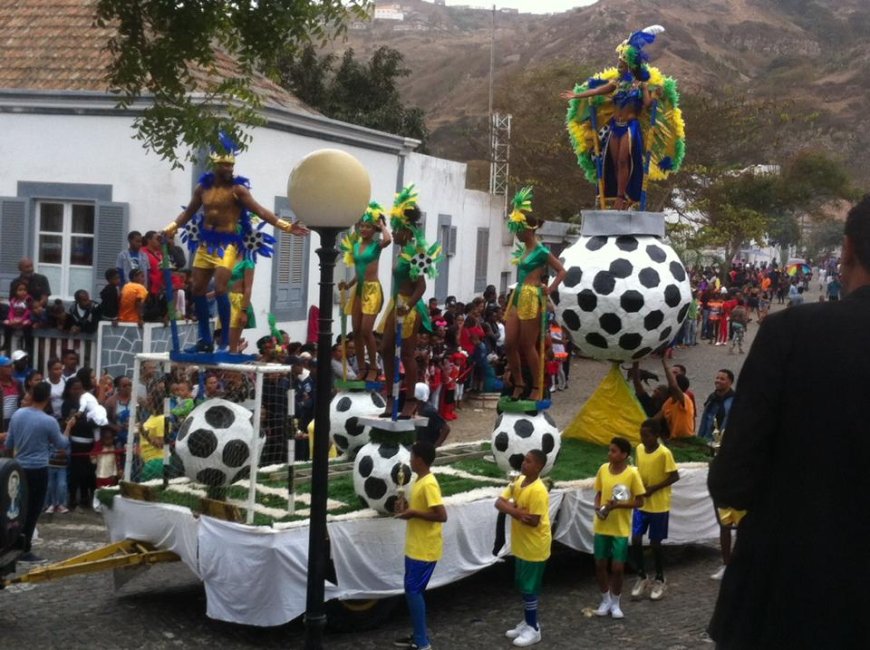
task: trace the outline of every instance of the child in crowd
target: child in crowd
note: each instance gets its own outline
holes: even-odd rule
[[[441,414],[444,419],[450,421],[457,419],[455,411],[457,385],[459,374],[459,369],[450,356],[445,356],[442,365],[442,369],[444,382],[443,385],[444,397],[441,407]]]
[[[33,323],[33,313],[31,309],[33,302],[33,298],[29,295],[27,285],[23,282],[19,281],[12,289],[9,301],[9,307],[8,318],[2,322],[6,327],[19,328],[30,327]]]
[[[733,354],[736,346],[740,354],[744,354],[743,346],[746,329],[750,320],[748,309],[744,306],[743,301],[738,301],[737,305],[732,311],[730,320],[733,334],[729,350],[729,354]]]
[[[434,445],[425,441],[418,441],[412,446],[410,459],[411,469],[418,477],[411,489],[409,501],[397,503],[397,518],[407,520],[405,551],[405,569],[404,586],[406,599],[411,616],[414,631],[412,637],[398,640],[395,645],[412,650],[431,650],[427,633],[425,603],[423,595],[437,563],[442,554],[442,524],[448,520],[438,482],[430,469],[436,454]]]
[[[97,331],[98,325],[101,318],[101,306],[97,303],[91,300],[89,293],[83,289],[78,289],[74,295],[74,303],[70,308],[65,318],[64,328],[74,333],[93,333]]]
[[[121,279],[120,274],[117,268],[110,268],[105,272],[106,286],[101,290],[100,295],[101,314],[103,319],[108,320],[113,320],[118,318],[120,303],[120,287]]]
[[[594,536],[594,554],[596,565],[596,577],[601,594],[601,601],[594,613],[598,616],[605,616],[609,614],[616,619],[624,618],[620,605],[624,568],[628,555],[632,510],[642,507],[645,490],[637,469],[628,465],[628,459],[631,449],[629,441],[616,435],[611,441],[608,453],[608,461],[599,468],[594,485],[596,492],[594,504],[596,513],[593,526]],[[608,576],[608,563],[610,563],[610,573]]]
[[[632,529],[632,543],[631,547],[634,563],[638,578],[631,592],[632,599],[637,599],[643,596],[644,591],[650,586],[650,600],[659,600],[664,596],[665,583],[663,564],[662,541],[667,538],[672,485],[679,480],[679,474],[671,451],[659,442],[660,426],[659,420],[649,419],[643,422],[640,429],[641,443],[636,449],[638,471],[645,490],[643,506],[634,511]],[[655,578],[651,585],[645,572],[642,542],[643,535],[648,533],[655,566]]]
[[[114,437],[112,430],[108,428],[101,429],[100,439],[94,446],[92,452],[92,461],[95,465],[96,483],[97,488],[107,487],[117,485],[121,472],[121,468],[119,460],[119,456],[116,452]]]
[[[50,446],[48,472],[48,485],[46,495],[45,513],[50,514],[65,514],[69,512],[67,505],[68,499],[68,486],[67,477],[69,458],[67,451]]]
[[[538,620],[538,597],[547,560],[549,558],[552,539],[549,515],[549,496],[546,488],[539,476],[546,462],[546,455],[540,450],[535,449],[526,454],[521,465],[522,475],[508,487],[496,501],[496,510],[511,516],[511,549],[515,559],[515,582],[522,595],[524,606],[524,620],[515,627],[505,633],[506,637],[513,640],[513,646],[524,647],[541,642],[541,632]]]
[[[141,463],[141,475],[139,480],[142,482],[163,477],[163,460],[164,454],[163,450],[165,434],[165,417],[161,414],[150,416],[140,427],[140,442],[139,446]]]

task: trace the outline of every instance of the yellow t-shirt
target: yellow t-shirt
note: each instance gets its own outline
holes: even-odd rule
[[[405,555],[411,559],[427,562],[434,562],[441,558],[443,545],[442,534],[442,523],[428,521],[417,518],[407,520]],[[408,504],[411,509],[421,511],[427,511],[436,506],[443,505],[443,500],[438,482],[433,473],[428,474],[417,480],[411,488]]]
[[[646,493],[637,468],[628,465],[620,474],[614,474],[610,471],[609,463],[604,463],[599,469],[596,475],[594,486],[595,490],[601,494],[600,502],[603,506],[612,499],[612,491],[615,486],[621,484],[626,486],[630,492],[630,500],[634,501],[635,497]],[[631,532],[631,521],[634,510],[627,508],[618,508],[611,511],[605,520],[595,515],[593,529],[595,533],[619,537],[629,537]]]
[[[636,447],[637,466],[642,482],[645,487],[658,484],[667,479],[671,473],[677,471],[677,467],[670,449],[661,444],[652,453],[648,453],[642,443]],[[669,511],[671,502],[671,486],[667,486],[646,497],[641,510],[650,513],[660,513]]]
[[[679,438],[695,436],[695,409],[692,401],[688,394],[684,393],[682,406],[671,397],[666,400],[662,408],[663,414],[668,426],[671,438]]]
[[[140,457],[144,464],[153,460],[158,460],[163,458],[163,449],[155,446],[150,443],[148,438],[163,440],[165,431],[164,426],[165,415],[157,415],[149,417],[141,426],[147,435],[140,436]]]
[[[550,555],[552,538],[549,514],[549,495],[545,485],[539,478],[528,485],[522,486],[525,476],[520,476],[515,482],[513,487],[508,486],[502,494],[502,498],[507,499],[513,498],[515,505],[531,514],[540,516],[538,527],[532,527],[512,518],[511,523],[511,545],[513,556],[531,562],[539,562],[547,560]]]
[[[139,317],[139,313],[136,307],[137,300],[144,301],[148,294],[148,290],[143,285],[133,282],[129,282],[121,289],[118,318],[119,322],[134,323],[138,322]]]

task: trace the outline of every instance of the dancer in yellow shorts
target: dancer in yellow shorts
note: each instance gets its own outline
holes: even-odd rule
[[[351,316],[357,364],[357,380],[376,381],[378,376],[377,345],[374,335],[375,320],[383,305],[383,291],[378,277],[379,261],[382,250],[393,242],[384,214],[383,208],[376,202],[372,201],[351,235],[345,238],[341,244],[346,265],[354,267],[354,276],[349,283],[339,282],[339,288],[343,290],[356,287],[345,307],[345,313]],[[381,237],[375,238],[379,232]]]
[[[543,400],[542,355],[538,348],[543,342],[546,297],[558,288],[566,274],[564,267],[548,248],[538,241],[536,231],[544,221],[531,216],[532,187],[525,187],[516,194],[512,202],[513,210],[508,217],[508,227],[520,242],[513,256],[512,263],[518,265],[518,279],[516,287],[508,300],[505,318],[506,349],[513,388],[512,399],[516,400],[525,397],[528,393],[522,369],[527,366],[531,374],[531,399]],[[548,267],[552,267],[556,272],[554,280],[549,286],[545,283]]]
[[[228,350],[231,325],[231,304],[228,294],[228,282],[238,257],[255,257],[258,252],[265,255],[271,255],[269,244],[274,243],[274,238],[251,226],[250,213],[258,215],[267,223],[285,232],[300,236],[308,235],[308,229],[298,223],[291,223],[282,219],[255,201],[249,189],[249,179],[234,175],[235,154],[238,146],[222,132],[219,146],[214,148],[211,157],[213,170],[201,176],[190,202],[183,212],[162,231],[166,238],[171,238],[178,229],[190,223],[182,235],[194,255],[192,263],[192,291],[199,332],[199,340],[191,352],[211,353],[214,346],[210,329],[209,308],[206,296],[209,281],[214,278],[215,297],[222,335],[217,349]]]

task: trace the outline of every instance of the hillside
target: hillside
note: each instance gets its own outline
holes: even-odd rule
[[[864,107],[870,102],[870,88],[859,80],[870,62],[870,54],[864,41],[870,30],[870,3],[861,0],[669,0],[601,0],[597,4],[550,16],[499,12],[496,17],[496,95],[510,98],[499,109],[511,112],[511,103],[522,101],[522,89],[507,88],[511,78],[523,71],[560,62],[595,69],[615,63],[614,47],[632,30],[658,22],[668,30],[650,50],[655,65],[679,79],[683,93],[713,95],[725,88],[747,96],[774,100],[794,114],[813,117],[811,124],[785,136],[787,148],[801,148],[814,142],[850,160],[860,180],[870,181],[870,131]],[[365,56],[384,43],[401,51],[414,76],[406,80],[402,92],[408,103],[424,108],[432,134],[431,151],[438,155],[468,161],[487,158],[487,114],[491,11],[439,6],[417,0],[399,0],[403,20],[379,20],[350,29],[346,43],[336,43],[335,47],[351,47]],[[699,124],[689,124],[689,141]]]

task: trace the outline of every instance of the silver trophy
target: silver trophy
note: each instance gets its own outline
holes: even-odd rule
[[[618,484],[613,487],[611,494],[611,499],[609,504],[602,505],[596,512],[597,514],[602,520],[607,518],[611,507],[610,503],[616,502],[628,502],[631,496],[631,493],[628,487],[623,484]]]
[[[510,504],[515,504],[513,496],[513,489],[517,481],[521,475],[520,471],[513,470],[508,473],[509,485],[508,487],[511,491],[511,496],[508,500]]]

